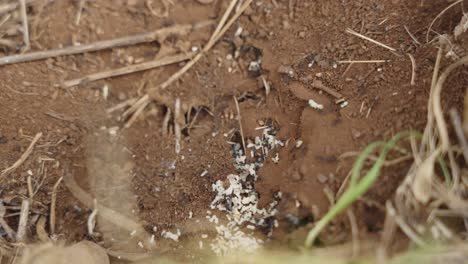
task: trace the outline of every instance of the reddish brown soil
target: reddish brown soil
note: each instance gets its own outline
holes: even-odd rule
[[[132,127],[118,131],[119,142],[125,147],[132,164],[133,188],[137,203],[136,213],[150,232],[155,225],[160,230],[188,226],[189,213],[193,212],[194,218],[204,218],[213,196],[210,185],[234,172],[228,141],[236,139],[223,136],[238,127],[233,96],[242,97],[240,108],[245,139],[252,138],[261,133],[255,129],[262,121],[273,120],[280,129],[277,137],[289,142],[280,152],[280,160],[277,165],[269,160],[259,172],[260,177],[256,187],[263,205],[270,202],[276,191],[284,193],[279,208],[280,227],[273,232],[273,240],[282,242],[291,230],[286,214],[317,219],[328,209],[329,202],[324,193],[324,188],[336,193],[352,164],[352,159],[340,160],[339,156],[346,152],[360,150],[371,141],[388,138],[402,130],[423,128],[432,73],[437,50],[431,44],[417,45],[405,30],[404,25],[422,44],[430,21],[448,4],[446,0],[428,1],[376,0],[371,1],[320,0],[256,1],[213,49],[176,84],[160,95],[168,100],[157,102]],[[116,115],[107,115],[105,110],[126,99],[142,95],[144,90],[162,82],[181,66],[175,65],[88,84],[65,91],[54,86],[62,81],[92,73],[123,66],[128,56],[149,61],[160,52],[171,52],[205,44],[213,28],[162,42],[1,67],[0,72],[0,168],[5,168],[14,163],[26,149],[32,136],[39,132],[44,134],[29,159],[2,182],[1,196],[5,203],[16,206],[27,194],[27,171],[31,169],[33,186],[37,186],[44,176],[45,180],[34,197],[34,213],[48,215],[52,187],[60,176],[73,175],[84,188],[88,188],[89,156],[99,145],[93,143],[93,135],[103,127],[123,126]],[[217,1],[209,6],[186,0],[176,1],[170,9],[168,18],[157,18],[150,13],[143,1],[88,1],[79,26],[73,25],[77,7],[74,1],[53,1],[42,8],[35,4],[29,10],[33,19],[32,50],[52,49],[77,42],[86,43],[154,30],[171,24],[196,22],[220,17],[228,1]],[[362,237],[380,231],[383,223],[382,203],[389,198],[405,173],[406,164],[387,169],[376,185],[356,207]],[[57,210],[57,234],[71,242],[87,238],[86,221],[91,209],[82,207],[62,183],[59,187]],[[161,127],[167,107],[172,108],[178,96],[184,104],[202,108],[191,130],[184,131],[181,154],[175,155],[173,134],[163,136]],[[463,89],[468,85],[468,77],[465,70],[455,74],[447,87],[445,106],[461,106]],[[449,33],[460,19],[462,9],[458,6],[445,14],[432,28],[439,33]],[[322,240],[334,243],[349,239],[348,222],[343,218],[343,225],[334,225]],[[349,105],[341,109],[333,97],[310,87],[315,79],[343,94]],[[247,71],[250,62],[262,54],[261,73],[271,86],[271,93],[266,96],[262,79]],[[399,50],[393,52],[346,33],[346,28],[351,28]],[[339,64],[334,68],[332,62],[342,60],[378,60],[390,60],[382,64]],[[410,85],[412,63],[406,53],[413,54],[417,65],[415,86]],[[325,106],[321,112],[307,106],[306,98],[311,98]],[[110,96],[104,101],[99,91],[104,84],[110,86]],[[227,59],[236,50],[241,51],[237,61]],[[240,38],[233,35],[238,27],[244,28]],[[294,76],[283,73],[284,67],[291,67]],[[462,44],[457,51],[459,56],[467,54]],[[2,55],[12,54],[17,51],[3,49]],[[184,233],[181,239],[190,240],[191,233]],[[304,141],[300,148],[294,147],[298,140]],[[8,219],[14,226],[17,215]],[[199,177],[204,170],[209,171],[206,177]],[[39,161],[42,156],[54,161]],[[196,110],[187,117],[192,121]],[[12,37],[20,44],[22,38]],[[318,181],[325,176],[327,182]]]

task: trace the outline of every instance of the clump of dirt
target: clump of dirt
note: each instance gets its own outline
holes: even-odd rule
[[[89,83],[65,90],[57,87],[62,81],[179,52],[199,51],[207,41],[213,28],[195,31],[185,36],[170,37],[163,41],[26,63],[3,66],[0,70],[0,125],[0,166],[6,168],[15,162],[25,150],[31,137],[38,132],[44,133],[34,151],[21,167],[3,179],[0,197],[9,210],[8,222],[15,228],[20,201],[28,197],[28,180],[35,190],[31,210],[31,226],[35,225],[39,215],[48,215],[52,188],[61,176],[70,175],[87,191],[96,190],[96,197],[108,206],[124,196],[119,191],[105,192],[111,196],[100,197],[98,189],[121,184],[132,186],[126,191],[133,194],[123,213],[136,217],[149,235],[154,235],[155,243],[168,243],[166,254],[188,259],[194,257],[194,248],[208,249],[210,242],[219,235],[210,219],[226,217],[226,212],[207,212],[216,196],[213,186],[217,181],[227,183],[229,175],[239,173],[231,148],[241,146],[248,161],[253,158],[242,143],[256,143],[256,137],[261,138],[265,126],[275,125],[275,137],[285,143],[272,155],[266,155],[256,170],[257,178],[250,191],[258,200],[258,210],[275,202],[275,213],[265,218],[262,224],[255,222],[252,236],[256,239],[286,244],[298,241],[314,222],[328,210],[351,167],[353,159],[343,158],[342,154],[359,151],[371,141],[388,138],[400,131],[409,129],[422,130],[426,120],[428,94],[437,50],[425,40],[428,25],[447,4],[446,0],[430,2],[389,0],[371,1],[255,1],[212,49],[183,77],[164,91],[158,91],[141,117],[128,128],[124,127],[120,109],[109,114],[106,110],[140,96],[165,80],[183,65],[178,64]],[[226,1],[214,1],[210,4],[181,0],[167,6],[167,16],[158,15],[142,1],[86,1],[79,25],[75,22],[78,6],[72,1],[35,1],[27,9],[33,24],[31,50],[51,49],[78,43],[87,43],[145,32],[176,24],[192,24],[210,19],[219,20],[227,6]],[[407,164],[386,168],[377,185],[355,206],[361,238],[373,236],[382,229],[384,212],[380,210],[404,176]],[[87,229],[88,218],[92,211],[74,198],[64,185],[59,185],[56,236],[69,241],[92,239]],[[462,88],[468,85],[466,70],[461,69],[451,78],[443,97],[444,107],[462,107]],[[321,238],[326,245],[350,240],[349,225],[345,217],[337,220]],[[105,153],[117,151],[86,140],[97,130],[105,136],[126,142],[119,150],[126,158],[112,159]],[[431,28],[439,34],[450,33],[460,20],[461,10],[457,7],[449,10]],[[467,50],[464,32],[453,43],[452,55],[463,56]],[[396,49],[391,51],[346,32],[347,27]],[[125,168],[122,179],[112,170],[99,174],[110,163]],[[174,130],[175,123],[181,126],[181,149],[177,154]],[[3,35],[10,41],[21,42],[19,32]],[[173,115],[178,98],[183,112],[176,121]],[[7,46],[0,50],[3,56],[14,54],[18,50]],[[92,163],[91,149],[99,150],[100,162]],[[256,229],[266,222],[270,228],[264,233]],[[94,187],[89,178],[93,176],[102,183]],[[317,110],[309,105],[309,99],[321,106]],[[31,231],[28,238],[33,242],[36,235]],[[415,60],[414,74],[411,59],[409,53]],[[104,85],[109,95],[102,96]],[[248,181],[239,183],[245,189]]]

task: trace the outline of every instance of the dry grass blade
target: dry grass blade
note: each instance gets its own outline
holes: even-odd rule
[[[438,19],[447,11],[451,8],[458,4],[463,2],[463,0],[457,0],[457,1],[451,4],[439,13],[433,20],[430,24],[426,33],[426,41],[427,43],[430,42],[429,39],[429,35],[432,28],[432,27],[437,20]]]
[[[359,254],[360,249],[359,236],[359,228],[357,222],[356,217],[352,209],[353,208],[351,208],[347,210],[347,215],[350,223],[352,235],[353,251],[353,257],[357,257]]]
[[[387,201],[386,206],[387,212],[390,216],[394,218],[395,221],[403,232],[414,242],[419,246],[422,247],[426,245],[426,244],[420,236],[398,215],[395,209],[390,201]]]
[[[181,35],[188,34],[190,31],[212,25],[213,22],[210,20],[193,25],[188,24],[184,25],[177,25],[157,30],[152,32],[123,37],[114,39],[95,42],[93,43],[67,47],[58,49],[34,52],[9,56],[0,58],[0,65],[4,65],[39,60],[56,57],[97,51],[107,49],[133,45],[163,40],[170,35]]]
[[[429,150],[429,149],[433,150],[435,147],[433,141],[433,133],[434,116],[433,103],[432,103],[434,95],[434,91],[437,81],[439,77],[439,73],[442,56],[442,49],[439,47],[438,51],[435,64],[434,66],[432,78],[431,82],[431,86],[428,103],[427,117],[427,121],[422,140],[419,152],[419,157],[425,156],[425,152]]]
[[[394,52],[398,51],[396,49],[384,44],[366,36],[359,33],[349,28],[347,28],[346,31],[348,33],[356,36],[366,40],[375,44],[382,47]]]
[[[465,94],[464,102],[463,119],[463,132],[466,134],[464,135],[468,135],[468,89],[466,89]]]
[[[468,144],[464,133],[462,128],[461,119],[456,109],[451,109],[450,111],[450,115],[458,141],[461,147],[464,158],[466,163],[468,164]]]
[[[396,229],[397,228],[396,223],[394,217],[392,217],[387,211],[384,223],[384,227],[382,233],[381,239],[379,245],[377,249],[377,258],[379,263],[384,263],[387,259],[389,254],[388,252],[395,235]]]
[[[22,23],[23,39],[25,46],[23,51],[28,50],[30,47],[30,41],[29,32],[28,19],[27,15],[26,4],[25,0],[19,0],[20,5],[20,11]]]
[[[168,65],[181,62],[190,59],[192,55],[180,54],[170,56],[155,60],[138,64],[128,66],[116,69],[111,70],[88,75],[84,77],[79,78],[66,81],[61,85],[64,88],[68,88],[79,85],[107,78],[120,76],[133,73],[147,70]]]
[[[465,56],[454,63],[448,66],[446,70],[441,74],[434,88],[432,103],[434,114],[434,116],[437,126],[441,142],[442,151],[445,152],[449,150],[450,143],[449,138],[447,126],[445,121],[441,103],[441,94],[444,84],[446,80],[450,74],[452,72],[460,66],[468,64],[468,56]]]
[[[10,173],[19,167],[29,156],[32,153],[34,146],[41,137],[42,135],[42,133],[37,133],[30,144],[26,150],[18,160],[11,166],[3,170],[0,176],[0,181],[3,180],[4,176],[8,175]]]
[[[180,153],[181,147],[181,121],[180,122],[181,118],[183,121],[181,114],[181,105],[180,98],[177,98],[175,102],[174,109],[174,124],[175,144],[175,153],[178,154]]]
[[[49,221],[50,234],[53,235],[55,234],[56,218],[56,209],[57,191],[58,187],[62,181],[64,177],[60,177],[54,185],[53,188],[51,196],[50,215],[50,223]]]
[[[436,159],[439,155],[439,151],[434,151],[427,159],[423,161],[421,165],[417,169],[416,174],[412,186],[412,190],[415,197],[419,202],[423,203],[427,203],[431,197],[432,189],[432,184],[434,172],[434,166]]]
[[[407,26],[404,26],[405,29],[408,34],[416,44],[421,45],[421,44],[417,39],[410,31]]]
[[[74,24],[77,26],[79,25],[81,18],[83,9],[84,9],[85,4],[86,0],[80,0],[78,6],[78,10],[76,15]]]
[[[4,229],[7,234],[8,237],[12,240],[16,239],[15,238],[15,233],[4,219],[5,218],[3,218],[6,212],[6,209],[2,202],[0,202],[0,226]]]
[[[412,87],[413,86],[417,83],[415,82],[416,76],[416,60],[415,62],[414,56],[408,53],[407,55],[408,55],[411,61],[412,67],[412,72],[411,79],[410,83]]]
[[[21,212],[18,227],[16,238],[17,242],[23,242],[26,238],[26,233],[28,225],[29,211],[30,207],[30,203],[28,199],[24,199],[22,202],[21,208]]]
[[[385,63],[390,61],[388,60],[339,60],[341,61],[337,61],[337,63],[342,64],[355,64],[353,63],[360,64],[377,63]]]

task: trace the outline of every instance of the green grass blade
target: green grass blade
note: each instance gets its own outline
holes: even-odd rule
[[[413,132],[403,132],[396,135],[389,141],[387,143],[377,142],[370,144],[358,157],[353,167],[351,183],[349,188],[344,193],[337,202],[317,224],[309,233],[305,242],[305,247],[309,248],[323,229],[327,225],[339,214],[342,212],[351,204],[366,192],[377,180],[386,157],[389,152],[402,137],[414,136],[418,137],[419,133]],[[382,145],[385,145],[377,160],[372,167],[362,179],[358,183],[359,174],[362,169],[367,158],[376,148]]]

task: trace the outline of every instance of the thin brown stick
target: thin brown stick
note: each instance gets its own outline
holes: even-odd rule
[[[27,13],[26,8],[26,4],[25,0],[19,0],[20,5],[19,3],[21,17],[22,23],[23,29],[22,27],[23,35],[23,41],[25,45],[25,50],[28,50],[30,46],[29,28],[28,23]]]
[[[181,147],[180,143],[181,141],[181,127],[179,121],[181,118],[181,105],[180,98],[177,98],[175,102],[174,111],[174,124],[175,144],[175,153],[178,154],[180,153]]]
[[[30,203],[28,199],[24,199],[21,206],[21,210],[17,232],[16,239],[18,242],[22,242],[25,240],[28,223],[28,219],[30,206]]]
[[[126,118],[136,111],[142,107],[146,107],[146,106],[150,101],[148,93],[135,102],[130,108],[125,111],[122,115],[123,118]]]
[[[133,114],[127,122],[126,121],[125,128],[129,128],[137,119],[139,115],[140,114],[141,114],[146,106],[146,104],[142,104],[142,106],[141,104],[137,110],[136,109],[134,116]]]
[[[32,184],[32,177],[30,176],[28,176],[27,180],[28,194],[30,199],[32,199],[34,194]]]
[[[242,144],[244,152],[244,155],[246,155],[246,147],[245,140],[242,123],[242,119],[240,111],[240,109],[237,98],[234,95],[235,106],[236,104],[237,115],[237,119],[239,123],[239,127],[241,136]]]
[[[416,44],[421,45],[421,44],[418,40],[410,31],[406,25],[404,27],[406,31],[408,34]]]
[[[11,18],[11,14],[7,14],[9,15],[4,16],[2,20],[0,22],[0,27],[1,27]]]
[[[92,74],[79,78],[66,81],[60,86],[63,88],[69,88],[75,86],[80,85],[99,80],[109,78],[133,73],[147,70],[168,65],[184,61],[190,59],[192,55],[180,54],[170,56],[155,60],[138,64],[128,66],[120,68]]]
[[[361,64],[374,63],[383,63],[390,62],[390,60],[340,60],[342,61],[337,61],[337,63],[342,64],[352,64],[357,63]]]
[[[57,191],[58,187],[62,181],[63,180],[63,176],[61,177],[60,177],[54,185],[53,188],[51,196],[50,215],[49,230],[50,228],[50,235],[54,235],[55,234],[56,218],[56,207]]]
[[[410,85],[413,86],[415,85],[416,73],[416,62],[413,56],[409,53],[406,55],[408,55],[411,61],[412,67],[412,73],[411,78]]]
[[[171,112],[170,108],[167,108],[167,111],[163,120],[162,129],[162,134],[163,136],[167,136],[168,132],[169,121],[171,116]]]
[[[107,109],[106,111],[109,115],[110,114],[129,105],[131,105],[137,101],[137,99],[135,98],[130,98],[114,106]]]
[[[382,47],[394,52],[398,51],[396,49],[382,43],[375,40],[371,38],[361,34],[349,28],[345,30],[348,33],[356,36],[366,40],[375,44]]]
[[[101,50],[145,43],[156,41],[160,41],[166,38],[167,36],[176,34],[181,35],[187,34],[192,30],[199,29],[211,25],[214,23],[210,20],[193,25],[177,25],[157,30],[152,32],[123,37],[110,40],[99,41],[93,43],[75,46],[71,46],[63,48],[44,51],[33,52],[29,53],[9,56],[0,58],[0,66],[9,64],[33,61],[62,56],[85,53],[88,52],[93,52]]]
[[[78,9],[75,19],[75,24],[77,27],[80,23],[81,18],[83,9],[84,9],[84,7],[86,0],[80,0],[78,4]]]
[[[318,80],[314,80],[311,85],[314,88],[322,90],[327,93],[331,95],[337,99],[340,99],[344,97],[340,94],[340,93],[333,89],[326,86],[321,82],[323,81]]]
[[[8,237],[12,240],[16,239],[15,238],[15,233],[4,219],[5,218],[3,218],[6,212],[6,209],[4,205],[0,201],[0,226],[4,229],[7,234]]]
[[[41,131],[40,133],[37,133],[30,144],[26,150],[18,160],[11,166],[3,170],[0,176],[0,181],[3,180],[3,177],[10,173],[19,167],[29,156],[32,153],[34,146],[40,138],[42,135]]]

